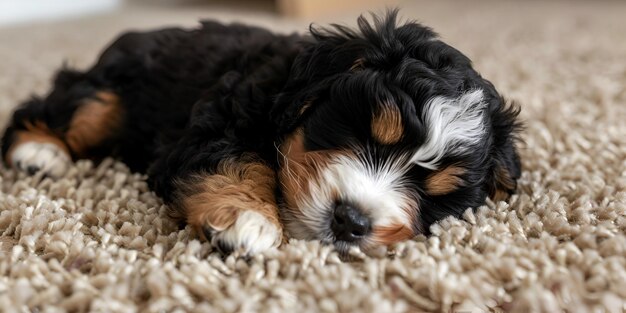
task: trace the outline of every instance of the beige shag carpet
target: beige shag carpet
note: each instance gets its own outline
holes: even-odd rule
[[[0,311],[5,312],[476,312],[625,312],[626,303],[626,2],[573,1],[541,2],[480,1],[438,2],[406,1],[400,15],[432,25],[444,39],[470,56],[481,73],[492,81],[505,95],[520,103],[526,124],[521,151],[524,169],[517,194],[507,202],[491,203],[460,219],[448,219],[435,226],[431,238],[421,237],[397,246],[395,255],[380,259],[358,256],[355,262],[342,263],[333,249],[314,242],[293,241],[276,252],[249,260],[221,259],[208,244],[199,242],[186,230],[179,231],[162,215],[165,209],[161,201],[149,191],[143,177],[110,160],[98,165],[80,162],[58,181],[27,176],[0,167]],[[220,7],[175,9],[135,8],[91,18],[0,29],[0,123],[4,125],[13,107],[32,92],[43,93],[48,87],[51,74],[64,60],[80,69],[89,66],[97,53],[118,31],[128,28],[143,29],[160,25],[193,25],[199,17],[213,17],[228,21],[237,19],[283,31],[305,31],[308,21],[283,21],[264,11],[246,8],[242,12]],[[356,14],[319,18],[321,24],[331,20],[353,24]]]

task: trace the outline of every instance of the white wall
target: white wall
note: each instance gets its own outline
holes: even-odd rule
[[[67,17],[78,16],[111,10],[121,5],[122,0],[0,0],[0,26],[10,25],[47,20],[59,19]]]

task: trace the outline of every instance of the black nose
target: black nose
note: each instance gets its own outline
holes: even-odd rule
[[[331,224],[331,228],[337,240],[349,242],[354,242],[368,235],[371,231],[371,223],[369,218],[361,213],[359,209],[349,204],[343,203],[338,203],[334,210],[333,219]]]

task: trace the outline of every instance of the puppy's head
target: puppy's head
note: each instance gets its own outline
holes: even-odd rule
[[[515,149],[518,110],[507,105],[492,85],[477,73],[466,56],[439,40],[431,30],[416,23],[396,24],[396,12],[391,12],[383,19],[374,18],[373,24],[360,17],[358,31],[336,25],[332,30],[312,30],[312,40],[294,62],[289,83],[277,101],[279,123],[287,134],[279,148],[282,157],[279,175],[284,202],[281,212],[289,235],[296,238],[322,240],[334,244],[342,251],[355,244],[366,250],[408,239],[420,233],[427,233],[431,223],[450,215],[458,216],[468,208],[482,205],[488,196],[497,199],[506,198],[515,188],[520,172],[519,159]]]

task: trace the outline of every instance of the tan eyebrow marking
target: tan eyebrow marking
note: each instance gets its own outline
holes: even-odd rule
[[[379,108],[378,112],[376,112],[371,122],[371,131],[373,138],[382,144],[396,144],[402,137],[404,130],[401,113],[398,107],[390,103],[383,103]]]
[[[426,192],[431,195],[443,195],[451,192],[455,190],[463,184],[463,180],[459,176],[465,173],[465,169],[461,167],[455,165],[451,165],[441,170],[433,173],[427,177],[426,182]]]

